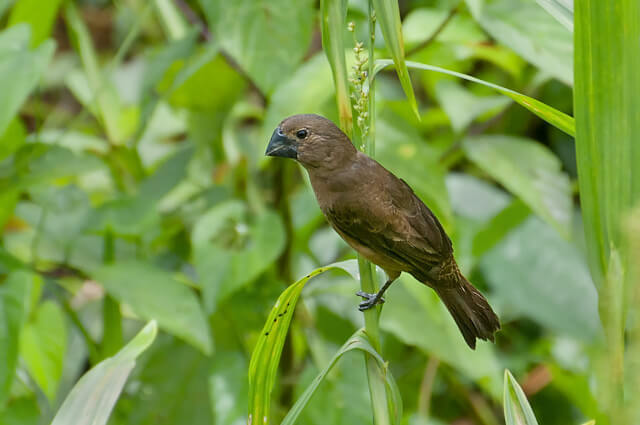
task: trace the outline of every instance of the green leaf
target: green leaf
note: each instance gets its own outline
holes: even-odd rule
[[[0,135],[4,134],[8,126],[28,96],[33,90],[47,68],[55,49],[54,43],[50,41],[44,42],[34,50],[29,50],[30,36],[30,28],[25,23],[11,27],[0,33],[0,92],[3,100],[0,109]]]
[[[481,80],[471,76],[435,66],[409,61],[407,61],[407,67],[442,73],[450,75],[490,87],[507,96],[526,108],[542,119],[566,133],[572,136],[575,134],[575,124],[573,118],[537,100],[514,91],[498,85]],[[374,71],[374,75],[384,68],[393,63],[387,59],[376,60],[376,67]]]
[[[573,0],[536,0],[537,3],[559,22],[570,31],[573,32],[574,23],[573,22],[574,17]]]
[[[515,316],[523,315],[552,330],[557,333],[568,335],[587,341],[593,341],[601,332],[598,320],[597,294],[580,251],[557,234],[553,229],[537,219],[532,217],[511,233],[481,260],[481,268],[493,290],[497,302],[504,307],[505,313]]]
[[[160,334],[152,348],[146,352],[140,366],[140,371],[136,373],[132,383],[139,387],[142,391],[127,391],[120,403],[116,406],[111,423],[125,423],[129,425],[166,425],[177,424],[204,425],[219,424],[217,416],[214,420],[209,402],[210,397],[208,383],[212,360],[216,361],[218,353],[211,359],[189,345],[167,335]],[[246,404],[244,408],[246,416]]]
[[[40,305],[33,320],[25,325],[20,335],[20,355],[23,359],[31,376],[52,403],[55,399],[59,383],[62,376],[63,366],[67,345],[67,331],[63,313],[59,305],[51,301],[46,301]]]
[[[503,398],[504,412],[506,425],[539,425],[523,391],[511,373],[507,370],[505,370],[504,377],[504,393]]]
[[[380,27],[385,40],[386,46],[392,57],[400,83],[415,115],[419,118],[420,116],[415,96],[405,60],[405,55],[401,21],[398,1],[394,0],[372,0],[374,5],[376,16],[376,22],[380,24]]]
[[[463,145],[468,158],[489,175],[528,205],[538,215],[557,229],[561,234],[568,236],[570,231],[572,212],[571,190],[568,176],[562,171],[560,161],[544,146],[531,140],[515,137],[495,135],[466,138]]]
[[[496,40],[512,49],[522,57],[534,65],[568,85],[572,85],[573,79],[573,41],[571,33],[541,8],[532,0],[466,0],[467,4],[476,21]]]
[[[265,115],[263,127],[263,136],[265,144],[277,125],[285,118],[291,115],[301,113],[323,113],[323,104],[331,100],[335,92],[332,81],[331,69],[325,55],[317,54],[298,68],[290,78],[286,79],[275,89]],[[295,93],[296,101],[291,102],[291,93]]]
[[[393,377],[388,369],[388,366],[382,357],[372,346],[364,329],[360,329],[351,337],[345,343],[332,358],[327,366],[321,371],[298,399],[289,411],[283,420],[281,425],[293,425],[298,417],[321,383],[342,356],[348,352],[354,350],[360,350],[375,360],[378,364],[384,375],[383,377],[387,391],[391,395],[393,402],[391,403],[393,407],[392,423],[399,424],[402,417],[402,406],[399,391]]]
[[[624,385],[625,335],[627,309],[630,305],[629,289],[639,284],[631,279],[638,258],[629,252],[628,231],[622,224],[640,203],[640,173],[637,166],[640,160],[637,137],[640,132],[640,99],[633,94],[640,92],[640,19],[640,3],[635,0],[618,0],[614,6],[593,0],[576,1],[575,18],[575,74],[574,107],[577,127],[576,152],[580,196],[590,269],[599,291],[599,306],[605,337],[603,344],[598,384],[598,400],[612,423],[623,423],[631,420],[624,417],[623,402],[626,397]]]
[[[208,323],[197,298],[192,290],[174,278],[168,272],[148,264],[132,260],[120,262],[100,268],[92,273],[92,277],[104,286],[107,292],[122,303],[128,304],[134,312],[142,318],[149,320],[156,320],[161,328],[177,336],[207,354],[211,353],[212,345]]]
[[[77,383],[71,391],[56,414],[51,425],[102,425],[106,424],[110,414],[121,392],[127,378],[135,365],[137,357],[149,347],[154,340],[157,332],[156,321],[151,321],[126,345],[114,356],[101,362],[84,375]]]
[[[19,0],[13,8],[9,17],[9,21],[8,26],[12,26],[19,23],[26,23],[30,25],[32,32],[31,46],[36,46],[49,37],[62,0],[51,0],[44,2],[37,0]]]
[[[275,384],[277,371],[282,351],[294,310],[302,290],[306,283],[312,278],[329,270],[340,269],[351,272],[354,266],[354,260],[341,263],[337,263],[316,269],[291,285],[281,294],[269,315],[252,353],[249,369],[249,424],[268,424],[270,419],[270,406],[271,392]]]
[[[475,95],[460,85],[452,81],[446,80],[442,80],[437,83],[436,88],[436,98],[449,117],[453,130],[459,133],[477,118],[488,113],[502,109],[510,103],[509,99],[502,96],[479,96]]]
[[[453,319],[434,291],[406,275],[401,275],[397,282],[387,291],[386,302],[381,316],[380,325],[382,329],[392,334],[405,344],[418,347],[427,354],[432,354],[481,386],[497,400],[500,393],[501,377],[500,370],[491,343],[479,341],[476,349],[473,353],[473,362],[469,362],[470,351]],[[416,323],[420,323],[419,332],[416,330]]]
[[[25,319],[28,306],[29,294],[32,283],[37,276],[25,271],[18,270],[10,274],[0,286],[0,411],[8,397],[17,364],[19,349],[19,337]]]
[[[248,383],[246,378],[247,364],[245,352],[216,352],[210,371],[209,380],[209,391],[211,403],[215,418],[215,423],[219,425],[237,425],[246,422],[246,411],[248,399]]]
[[[206,311],[210,313],[215,311],[219,303],[248,283],[254,280],[274,263],[281,253],[285,246],[285,230],[281,218],[273,212],[266,211],[255,218],[245,231],[251,239],[245,243],[243,248],[237,250],[224,244],[209,242],[212,236],[229,227],[230,220],[243,212],[245,205],[232,201],[217,206],[205,213],[195,225],[193,233],[193,242],[195,250],[195,265],[201,280]]]
[[[292,2],[285,0],[274,0],[258,3],[253,0],[239,0],[231,2],[222,2],[215,0],[199,0],[204,10],[214,39],[218,41],[222,47],[240,66],[263,93],[270,94],[279,82],[291,75],[306,54],[310,43],[313,25],[313,9],[311,0],[303,0]]]
[[[344,130],[347,135],[351,135],[352,131],[353,123],[348,77],[345,53],[345,43],[344,38],[346,21],[347,5],[347,0],[321,0],[320,4],[321,18],[322,43],[324,51],[331,67],[336,93],[336,98],[340,121],[340,127]]]
[[[69,78],[76,77],[76,83],[89,89],[88,97],[81,95],[76,88],[75,93],[97,117],[103,126],[111,143],[123,144],[133,131],[132,125],[127,124],[129,111],[123,107],[115,87],[104,75],[99,65],[97,56],[88,29],[79,14],[73,2],[67,2],[65,12],[66,21],[70,29],[70,35],[82,62],[84,74],[70,74]],[[67,80],[70,82],[75,80]]]

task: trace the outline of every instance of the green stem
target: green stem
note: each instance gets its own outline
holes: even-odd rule
[[[119,302],[113,298],[108,294],[106,294],[103,303],[103,334],[101,350],[102,359],[113,355],[122,347],[123,342],[122,319]],[[114,238],[113,232],[108,228],[104,236],[104,250],[103,257],[105,265],[113,263],[115,255]]]
[[[384,372],[376,360],[369,355],[365,355],[365,359],[369,389],[374,420],[374,425],[391,424],[389,404],[384,378]],[[375,113],[373,77],[374,51],[373,47],[375,32],[375,13],[372,1],[369,0],[369,38],[367,43],[368,51],[368,73],[367,77],[368,87],[368,108],[367,123],[365,127],[369,129],[362,137],[362,143],[355,146],[363,146],[363,150],[372,158],[375,153],[374,130],[374,117]],[[364,311],[365,331],[369,337],[372,345],[376,351],[381,352],[379,321],[381,307],[377,306]],[[373,266],[359,255],[358,260],[361,288],[365,293],[375,293],[378,289]]]

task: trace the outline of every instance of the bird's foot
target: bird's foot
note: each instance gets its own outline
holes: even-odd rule
[[[381,304],[385,302],[384,298],[378,296],[378,294],[373,293],[368,293],[361,291],[357,291],[356,295],[361,297],[365,300],[359,304],[358,308],[361,312],[369,309],[373,307],[377,304]]]

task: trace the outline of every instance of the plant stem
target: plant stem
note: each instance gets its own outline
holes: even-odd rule
[[[365,359],[369,389],[374,420],[374,424],[391,424],[391,419],[388,398],[383,376],[385,372],[371,356],[365,354]],[[375,153],[374,132],[374,117],[375,113],[373,76],[374,52],[373,46],[375,34],[375,13],[372,1],[369,0],[369,37],[367,42],[368,52],[368,68],[367,77],[368,87],[364,88],[368,91],[368,107],[365,128],[369,128],[362,136],[362,144],[358,144],[369,156],[373,157]],[[365,331],[369,337],[372,345],[376,351],[381,352],[379,323],[380,305],[364,311]],[[361,287],[362,291],[369,293],[376,293],[378,289],[372,264],[359,255],[358,260]]]
[[[108,294],[106,294],[103,303],[103,334],[101,350],[102,359],[116,354],[123,344],[122,318],[118,301],[113,298]],[[107,229],[104,238],[104,248],[103,259],[105,264],[109,264],[113,263],[115,255],[114,236],[111,229]]]

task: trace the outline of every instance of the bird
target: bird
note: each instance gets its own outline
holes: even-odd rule
[[[475,349],[477,339],[494,341],[494,335],[500,328],[499,320],[486,299],[461,273],[454,257],[452,242],[434,214],[419,198],[405,181],[397,177],[372,158],[356,149],[348,137],[330,120],[316,114],[298,114],[284,119],[273,132],[265,152],[266,156],[294,159],[305,168],[320,208],[329,223],[342,239],[363,257],[383,269],[389,278],[377,293],[356,292],[363,299],[358,308],[364,311],[384,302],[383,294],[404,271],[435,291],[448,309],[469,347]]]

